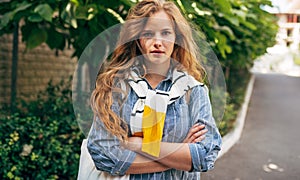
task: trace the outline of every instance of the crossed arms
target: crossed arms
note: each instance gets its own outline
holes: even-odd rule
[[[165,142],[161,142],[160,154],[159,157],[153,157],[141,151],[142,138],[134,137],[130,137],[128,143],[125,145],[120,143],[118,139],[106,131],[105,128],[99,119],[93,123],[88,139],[88,148],[97,169],[108,172],[113,175],[136,174],[159,172],[165,171],[169,169],[174,169],[188,171],[206,171],[212,169],[221,145],[221,138],[212,116],[211,108],[207,93],[205,92],[204,88],[198,87],[200,88],[193,88],[192,95],[193,97],[190,102],[191,110],[190,118],[194,121],[200,120],[198,125],[195,125],[190,128],[185,138],[182,143]]]

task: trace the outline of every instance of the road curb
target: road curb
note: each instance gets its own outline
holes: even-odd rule
[[[245,120],[247,113],[249,103],[252,92],[255,79],[255,77],[253,73],[247,86],[246,92],[245,96],[244,101],[238,114],[237,117],[235,124],[235,128],[224,136],[222,139],[223,142],[221,150],[218,155],[218,159],[219,158],[229,151],[230,148],[240,139],[244,125]]]

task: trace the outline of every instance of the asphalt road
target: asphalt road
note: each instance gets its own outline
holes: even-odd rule
[[[253,90],[242,135],[240,139],[229,151],[216,161],[214,170],[201,174],[201,180],[300,180],[300,77],[292,77],[283,75],[269,74],[255,74],[255,81]]]

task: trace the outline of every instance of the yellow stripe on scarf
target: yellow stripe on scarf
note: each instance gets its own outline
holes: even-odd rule
[[[149,106],[145,105],[144,108],[143,119],[142,124],[142,128],[144,139],[143,137],[142,151],[147,153],[153,156],[158,157],[160,152],[160,145],[162,138],[164,124],[166,113],[162,112],[157,112]]]

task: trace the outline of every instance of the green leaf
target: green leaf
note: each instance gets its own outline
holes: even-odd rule
[[[76,29],[78,26],[76,18],[76,12],[77,6],[73,3],[68,3],[66,7],[62,10],[61,15],[60,15],[63,21],[65,21],[66,24],[70,25],[74,28]]]
[[[69,1],[77,6],[79,6],[80,5],[78,1],[79,0],[71,0]]]
[[[186,1],[187,0],[183,0],[181,1],[177,1],[178,4],[183,6],[182,9],[185,13],[189,12],[188,13],[194,12],[194,8],[192,7],[191,3]],[[195,1],[194,3],[196,4]]]
[[[177,0],[177,3],[180,8],[182,11],[182,12],[186,13],[186,7],[189,7],[183,4],[187,1],[185,1]]]
[[[34,10],[34,12],[39,14],[41,17],[47,21],[52,22],[52,17],[53,11],[51,7],[47,4],[40,4],[42,5],[38,5]]]
[[[72,27],[76,29],[78,27],[77,20],[74,18],[73,17],[70,21],[70,23],[72,26]]]
[[[42,22],[43,20],[43,18],[38,14],[33,14],[29,16],[28,19],[30,22]]]
[[[56,48],[62,50],[64,49],[65,45],[65,39],[63,35],[64,34],[62,34],[58,32],[53,28],[49,30],[48,31],[48,38],[47,38],[46,42],[51,49],[55,49]]]
[[[27,23],[25,25],[21,26],[22,38],[22,42],[26,42],[27,41],[29,36],[30,36],[32,29],[36,28],[35,25],[37,24],[33,24]]]
[[[257,29],[257,27],[253,24],[248,21],[243,21],[242,19],[241,24],[242,24],[248,28],[253,31]]]
[[[124,21],[120,15],[121,14],[119,14],[115,11],[113,9],[107,8],[107,11],[121,23],[124,23]]]
[[[10,21],[12,21],[16,13],[17,13],[26,9],[31,6],[31,4],[26,2],[22,2],[22,3],[16,5],[16,9],[15,9],[12,11],[10,11],[6,13],[1,17],[0,22],[0,30],[2,29],[10,23]]]
[[[15,10],[14,11],[13,10],[14,14],[20,12],[18,11],[22,11],[26,9],[32,5],[32,4],[25,2],[23,2],[17,5]]]
[[[14,13],[15,12],[8,12],[4,14],[0,20],[0,30],[4,28],[4,27],[8,25],[9,22],[13,19]]]
[[[226,36],[218,32],[218,33],[215,34],[215,40],[218,48],[222,56],[222,57],[226,58],[226,53],[230,53],[229,54],[232,52],[232,48],[227,44],[227,40]]]
[[[239,23],[239,18],[231,15],[224,15],[225,20],[226,19],[232,24],[236,26],[239,26],[240,22]]]
[[[214,3],[218,5],[220,7],[221,11],[226,13],[228,14],[232,14],[232,7],[229,1],[227,0],[214,0]]]
[[[240,10],[234,9],[233,12],[234,14],[241,18],[245,20],[247,15],[247,12],[246,12],[242,10]]]
[[[75,17],[78,19],[82,19],[89,20],[93,18],[98,11],[96,6],[92,4],[92,5],[83,6],[79,6],[76,8]]]
[[[32,49],[38,46],[47,40],[47,32],[43,29],[36,28],[32,30],[26,42],[26,47],[30,49]]]
[[[219,30],[223,32],[227,35],[229,36],[230,40],[234,40],[236,38],[233,31],[232,30],[229,26],[221,26],[217,25],[213,27],[217,30]]]

